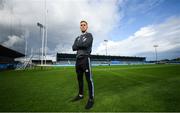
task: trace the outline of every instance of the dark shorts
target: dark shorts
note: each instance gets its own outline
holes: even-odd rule
[[[87,56],[83,56],[81,57],[76,59],[76,72],[80,72],[78,71],[82,72],[86,72],[87,68],[89,71],[90,65],[90,58]]]

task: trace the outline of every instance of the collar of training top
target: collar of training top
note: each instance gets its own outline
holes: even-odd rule
[[[83,35],[87,33],[88,32],[85,32],[80,35]]]

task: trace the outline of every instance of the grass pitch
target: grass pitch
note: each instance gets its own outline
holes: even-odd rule
[[[156,111],[154,112],[161,111],[171,112],[174,111],[180,111],[180,65],[131,65],[129,66],[105,66],[93,67],[93,76],[95,88],[95,104],[93,108],[89,110],[85,110],[84,108],[88,98],[87,84],[84,76],[85,90],[85,97],[83,100],[76,102],[70,102],[77,94],[77,82],[74,67],[67,67],[51,68],[44,70],[37,70],[15,71],[6,71],[0,72],[0,111],[37,111],[41,112],[46,111],[48,112],[53,111],[77,111],[100,111],[104,112],[107,111],[111,112],[120,111],[124,112],[141,111]]]

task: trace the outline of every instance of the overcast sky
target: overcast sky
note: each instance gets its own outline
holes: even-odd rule
[[[158,49],[158,59],[170,59],[180,57],[180,0],[45,0],[0,0],[0,44],[23,53],[24,53],[25,43],[25,37],[27,40],[29,54],[32,49],[35,54],[39,53],[41,46],[41,40],[38,27],[37,26],[37,22],[44,23],[45,13],[47,13],[48,41],[48,55],[55,58],[57,52],[70,53],[74,53],[71,48],[75,38],[81,34],[79,27],[79,22],[82,20],[87,20],[89,24],[89,28],[88,32],[92,32],[94,39],[92,55],[93,54],[105,55],[105,48],[104,39],[108,40],[107,46],[108,48],[108,55],[135,56],[145,57],[149,60],[155,60],[154,45],[159,45]],[[45,9],[46,5],[47,12]]]

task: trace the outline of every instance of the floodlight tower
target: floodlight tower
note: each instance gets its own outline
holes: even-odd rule
[[[37,25],[39,28],[40,26],[40,37],[42,37],[42,52],[41,65],[43,65],[43,59],[45,61],[45,65],[46,65],[46,61],[47,51],[47,14],[48,12],[47,7],[46,0],[45,1],[43,0],[41,1],[44,2],[43,19],[44,18],[42,22],[42,24],[38,22]]]
[[[108,40],[104,40],[106,48],[106,57],[107,55],[107,46]]]
[[[107,44],[108,44],[108,40],[104,40],[106,48],[106,52],[107,62],[110,67],[110,63],[107,55],[108,55]]]
[[[159,48],[159,45],[153,45],[153,46],[155,49],[156,60],[156,64],[158,62],[157,49],[158,46]]]
[[[37,25],[39,28],[40,26],[40,37],[42,37],[42,52],[41,65],[43,65],[43,59],[44,53],[43,55],[44,51],[44,32],[45,26],[44,26],[38,22]]]

